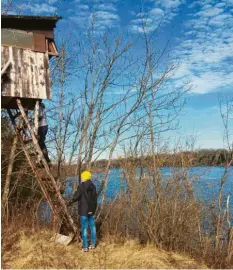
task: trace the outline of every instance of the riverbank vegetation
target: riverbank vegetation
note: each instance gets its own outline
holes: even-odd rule
[[[87,254],[80,252],[81,244],[76,242],[68,246],[64,246],[57,244],[53,241],[53,231],[48,229],[36,227],[31,228],[27,227],[21,227],[21,231],[12,227],[8,229],[8,243],[2,246],[3,256],[2,261],[6,263],[1,266],[5,268],[22,269],[22,268],[35,269],[45,269],[49,268],[58,269],[93,269],[91,268],[105,269],[118,268],[122,269],[129,268],[146,268],[155,269],[157,268],[170,269],[174,268],[179,269],[196,269],[207,268],[207,266],[183,254],[179,254],[172,252],[167,252],[156,247],[150,244],[142,245],[135,240],[129,240],[123,241],[112,235],[101,239],[96,249],[91,251]]]
[[[121,164],[122,172],[122,185],[125,178],[126,186],[120,190],[117,196],[111,201],[106,201],[99,205],[96,217],[97,221],[98,247],[95,252],[91,254],[89,263],[78,261],[85,256],[80,253],[81,242],[75,242],[66,248],[54,243],[52,237],[59,228],[59,221],[49,222],[49,215],[46,220],[41,217],[41,211],[40,204],[43,197],[35,181],[31,182],[30,193],[25,192],[29,187],[23,185],[22,179],[18,180],[21,188],[17,188],[18,193],[11,193],[6,214],[2,218],[2,261],[12,267],[21,268],[27,267],[34,268],[54,267],[59,268],[101,267],[105,266],[109,268],[125,267],[152,268],[160,267],[171,268],[201,268],[205,265],[211,268],[232,268],[232,245],[233,237],[230,225],[230,217],[229,206],[225,200],[205,202],[201,201],[195,196],[193,183],[199,179],[188,177],[186,165],[182,170],[173,167],[171,176],[164,182],[163,176],[158,172],[154,174],[136,173],[137,165],[129,159]],[[79,228],[79,223],[76,206],[68,208]],[[121,251],[131,256],[118,256]],[[40,253],[35,259],[34,254],[36,250]],[[61,259],[61,254],[67,259]],[[101,199],[103,195],[104,189],[102,189]],[[147,169],[152,170],[148,165]],[[219,204],[221,208],[216,208]],[[132,245],[128,243],[137,243]]]
[[[182,167],[182,159],[189,160],[189,166],[225,166],[229,159],[229,155],[232,153],[226,149],[201,149],[194,151],[181,151],[177,153],[158,153],[157,156],[158,163],[160,164],[160,167],[168,167],[173,166]],[[141,166],[142,158],[146,164],[151,164],[153,161],[153,157],[149,155],[147,156],[139,157],[139,158],[132,156],[125,158],[121,158],[113,159],[111,163],[111,168],[121,168],[122,163],[130,161],[136,163],[140,168]],[[93,169],[99,170],[105,168],[106,164],[107,164],[107,160],[104,159],[95,161],[93,165]]]

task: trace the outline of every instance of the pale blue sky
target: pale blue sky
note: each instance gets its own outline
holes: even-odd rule
[[[110,28],[112,32],[122,31],[127,32],[133,36],[140,36],[142,31],[141,25],[142,19],[147,22],[149,32],[153,31],[161,22],[161,30],[158,36],[158,42],[161,48],[170,35],[171,37],[171,58],[179,60],[180,66],[174,76],[174,83],[178,84],[184,80],[189,80],[193,87],[187,97],[187,103],[180,117],[180,130],[169,135],[175,137],[196,134],[197,138],[197,146],[204,148],[216,148],[223,147],[223,132],[218,103],[218,92],[228,97],[233,98],[233,0],[222,0],[218,1],[210,0],[199,0],[195,1],[181,0],[104,0],[100,1],[94,0],[49,0],[45,1],[42,0],[38,1],[20,1],[23,14],[46,15],[61,15],[63,20],[58,22],[56,32],[63,36],[75,29],[82,30],[89,22],[91,13],[94,9],[96,15],[98,31],[103,32]]]

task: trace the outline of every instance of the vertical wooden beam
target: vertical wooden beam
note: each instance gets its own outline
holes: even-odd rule
[[[44,61],[45,65],[44,67],[45,73],[45,77],[46,89],[46,93],[47,99],[51,99],[52,98],[51,94],[51,90],[50,75],[49,62],[48,45],[48,40],[47,38],[45,39],[46,45],[46,51],[44,55],[45,63]]]
[[[3,210],[2,214],[4,213],[6,205],[8,199],[9,191],[11,176],[13,168],[15,158],[15,154],[18,140],[18,137],[15,133],[12,146],[10,154],[8,167],[7,171],[5,184],[3,193],[2,198],[2,210]]]
[[[37,100],[35,105],[34,112],[34,131],[36,136],[38,135],[39,119],[39,100]]]

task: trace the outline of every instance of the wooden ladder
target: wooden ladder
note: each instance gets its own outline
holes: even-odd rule
[[[18,136],[22,146],[23,150],[32,169],[34,173],[45,198],[49,205],[54,215],[61,218],[63,215],[63,221],[68,228],[76,235],[77,229],[69,213],[65,202],[61,195],[60,190],[55,180],[45,159],[35,134],[30,124],[29,120],[25,111],[21,103],[20,99],[16,99],[17,104],[18,108],[14,114],[12,109],[7,110],[11,120],[15,132]],[[38,155],[41,160],[46,176],[46,182],[40,174],[40,170],[33,159],[30,152],[33,152],[36,156]],[[51,197],[51,190],[53,195],[55,193],[55,201]],[[28,137],[25,141],[25,135]]]

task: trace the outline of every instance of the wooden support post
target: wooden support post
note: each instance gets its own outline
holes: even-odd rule
[[[4,189],[2,197],[2,214],[4,214],[7,201],[8,201],[9,190],[11,177],[12,172],[13,168],[13,166],[15,158],[15,154],[18,140],[18,136],[15,134],[13,141],[13,142],[10,154],[9,161],[6,178]]]
[[[38,136],[39,119],[39,100],[37,100],[35,105],[34,112],[34,131],[36,136]]]
[[[35,105],[34,112],[34,132],[37,138],[38,135],[39,121],[39,100],[37,100]],[[38,164],[40,162],[40,158],[38,155],[37,160]]]

